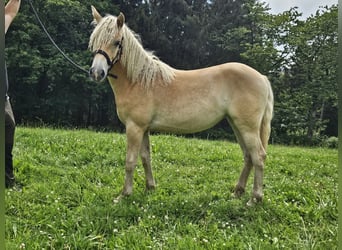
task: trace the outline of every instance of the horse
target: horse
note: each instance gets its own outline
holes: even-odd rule
[[[139,154],[141,158],[146,180],[146,190],[152,190],[156,187],[151,166],[151,159],[149,135],[150,131],[185,134],[202,131],[212,127],[222,120],[226,118],[232,128],[243,153],[244,165],[233,193],[234,197],[241,197],[244,193],[249,174],[254,165],[254,180],[252,194],[247,205],[252,205],[261,202],[263,198],[263,179],[267,145],[270,135],[273,112],[273,92],[268,78],[247,65],[233,62],[195,70],[181,70],[173,68],[160,60],[157,56],[143,48],[140,37],[125,24],[125,17],[122,12],[117,16],[109,15],[101,16],[94,6],[91,5],[94,29],[90,36],[88,49],[93,52],[93,60],[88,74],[93,81],[100,82],[108,79],[114,94],[118,117],[125,126],[127,143],[126,153],[124,185],[118,199],[132,194],[133,188],[133,175]]]

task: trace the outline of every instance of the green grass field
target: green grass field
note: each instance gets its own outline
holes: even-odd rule
[[[140,161],[135,173],[134,194],[117,204],[113,203],[113,199],[119,194],[123,184],[125,155],[125,136],[120,134],[95,132],[84,130],[60,130],[44,128],[30,128],[18,127],[16,133],[16,142],[14,152],[17,179],[23,184],[22,190],[6,189],[6,249],[186,249],[337,249],[337,182],[338,178],[337,163],[337,150],[318,148],[289,147],[269,145],[265,174],[264,203],[249,208],[245,205],[249,198],[253,176],[250,177],[247,193],[240,199],[234,199],[231,194],[242,167],[242,155],[237,144],[226,141],[213,141],[193,139],[165,135],[151,136],[152,152],[152,162],[157,188],[154,192],[144,193],[145,179]]]

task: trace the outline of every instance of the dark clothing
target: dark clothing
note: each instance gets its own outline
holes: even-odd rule
[[[12,145],[14,144],[14,140],[15,124],[16,126],[15,121],[11,105],[9,100],[6,100],[5,103],[5,142],[6,146],[8,144]]]
[[[13,181],[14,183],[14,176],[13,165],[12,152],[14,141],[15,125],[15,121],[13,113],[9,99],[8,99],[6,100],[5,101],[5,174],[6,186],[10,186]]]
[[[9,86],[8,82],[7,67],[5,62],[5,100],[9,99],[8,98],[8,86]]]
[[[12,152],[14,141],[15,125],[15,121],[11,105],[7,93],[8,87],[7,70],[5,70],[6,72],[6,76],[5,80],[6,84],[5,107],[5,178],[6,176],[5,181],[6,187],[11,187],[14,183],[14,176],[13,165]]]

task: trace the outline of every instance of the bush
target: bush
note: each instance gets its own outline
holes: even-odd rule
[[[338,148],[338,138],[334,136],[333,136],[331,137],[330,137],[323,141],[323,145],[324,147],[333,148]]]

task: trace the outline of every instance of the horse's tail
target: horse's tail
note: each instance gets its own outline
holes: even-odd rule
[[[267,101],[260,128],[260,136],[265,152],[267,149],[268,141],[270,136],[271,130],[271,122],[273,115],[273,110],[274,100],[273,93],[270,82],[269,81],[267,77],[265,75],[265,82],[266,80],[268,94],[267,95]]]

